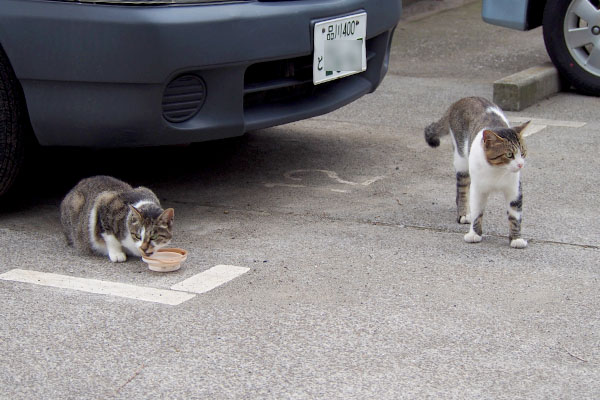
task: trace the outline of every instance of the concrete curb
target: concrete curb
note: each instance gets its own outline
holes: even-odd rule
[[[560,91],[561,89],[561,82],[557,69],[550,63],[546,63],[541,65],[524,70],[501,79],[494,82],[493,87],[493,101],[504,110],[511,111],[520,111]]]

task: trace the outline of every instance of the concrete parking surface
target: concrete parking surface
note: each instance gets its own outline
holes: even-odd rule
[[[404,22],[396,30],[389,72],[379,90],[336,112],[321,117],[248,134],[239,139],[175,148],[107,151],[49,150],[39,155],[39,167],[21,198],[0,211],[0,275],[20,270],[112,283],[175,292],[178,284],[220,264],[250,269],[204,293],[193,292],[178,305],[46,285],[0,279],[0,399],[395,399],[402,398],[595,399],[600,394],[600,226],[598,156],[600,140],[599,99],[570,92],[560,93],[520,112],[507,113],[512,122],[533,119],[537,130],[526,138],[529,152],[523,175],[523,235],[530,243],[523,251],[508,247],[506,213],[500,196],[491,198],[484,220],[484,242],[473,245],[462,241],[468,227],[455,224],[455,185],[450,141],[435,149],[426,146],[422,128],[440,116],[451,102],[468,95],[492,97],[492,81],[547,61],[541,30],[522,33],[482,23],[479,1]],[[166,206],[175,208],[175,236],[172,244],[189,250],[189,258],[177,273],[151,273],[139,259],[116,265],[101,257],[83,257],[67,246],[59,229],[58,206],[62,197],[80,178],[99,173],[114,175],[131,183],[152,187]]]

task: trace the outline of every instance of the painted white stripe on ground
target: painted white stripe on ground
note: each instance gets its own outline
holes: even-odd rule
[[[289,179],[299,181],[303,180],[302,178],[296,177],[294,175],[302,173],[316,172],[325,174],[331,179],[341,184],[354,185],[358,185],[358,183],[353,182],[341,179],[335,171],[316,169],[298,169],[300,170],[295,170],[284,173],[284,177]]]
[[[527,137],[539,132],[547,127],[546,125],[539,125],[531,123],[524,132],[522,136]]]
[[[376,182],[385,178],[385,176],[379,176],[372,178],[365,181],[361,183],[361,185],[366,186],[368,186]]]
[[[265,183],[264,186],[268,188],[273,188],[277,186],[280,187],[303,188],[308,187],[305,185],[293,184],[289,184],[271,183]]]
[[[513,116],[509,116],[510,123],[523,123],[530,120],[532,124],[539,125],[554,126],[559,127],[580,128],[586,125],[586,122],[572,121],[566,121],[546,119],[535,118],[521,117]]]
[[[330,189],[331,192],[340,193],[351,193],[347,190],[335,189]]]
[[[209,291],[249,271],[249,268],[227,265],[217,265],[201,273],[195,275],[171,287],[172,290],[177,290],[201,294]]]
[[[170,305],[178,305],[196,296],[190,293],[185,293],[171,290],[142,287],[128,284],[69,276],[35,271],[16,269],[12,270],[0,275],[0,279],[53,287],[81,291],[91,293],[115,296]]]

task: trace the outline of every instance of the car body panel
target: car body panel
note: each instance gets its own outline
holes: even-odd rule
[[[44,145],[91,146],[136,146],[187,143],[241,135],[245,132],[329,112],[376,89],[386,72],[392,33],[401,15],[401,0],[351,0],[319,0],[264,2],[257,1],[173,6],[121,6],[33,0],[3,0],[0,16],[0,41],[23,88],[32,125],[39,142]],[[244,106],[244,76],[249,66],[258,63],[307,56],[312,53],[312,25],[319,20],[361,12],[367,11],[367,44],[372,54],[367,71],[320,87],[308,97],[280,104],[254,105],[249,109]],[[201,78],[206,86],[206,101],[197,115],[185,122],[171,123],[163,117],[162,103],[163,93],[171,80],[183,74],[192,74]]]
[[[483,0],[482,9],[482,17],[485,22],[492,24],[523,31],[533,29],[541,25],[543,11],[545,4],[545,0]]]

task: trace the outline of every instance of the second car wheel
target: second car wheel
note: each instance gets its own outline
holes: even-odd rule
[[[21,90],[13,71],[3,50],[0,47],[0,196],[6,193],[14,183],[23,165],[24,157],[26,114],[24,101]]]
[[[584,93],[599,96],[600,92],[600,12],[598,8],[600,0],[548,0],[545,7],[543,19],[543,34],[547,51],[554,64],[565,80],[578,90]]]

